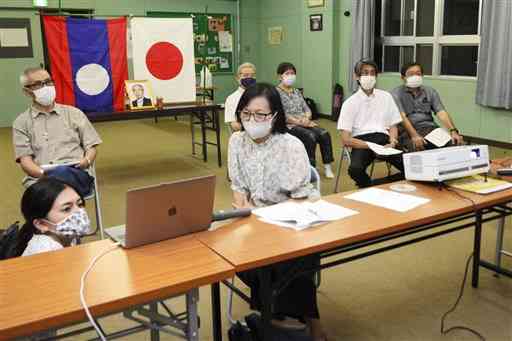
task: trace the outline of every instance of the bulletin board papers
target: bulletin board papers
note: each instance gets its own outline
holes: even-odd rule
[[[219,44],[219,48],[220,52],[233,52],[232,36],[230,32],[226,31],[220,31],[219,33],[218,31]]]

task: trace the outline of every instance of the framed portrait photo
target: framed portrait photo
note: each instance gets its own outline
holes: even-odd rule
[[[322,31],[323,29],[323,15],[321,14],[313,14],[315,15],[310,15],[310,31]]]
[[[151,84],[148,80],[125,80],[125,89],[129,99],[130,109],[134,110],[141,109],[146,109],[155,108],[156,100]]]

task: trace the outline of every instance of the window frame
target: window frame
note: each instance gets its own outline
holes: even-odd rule
[[[413,35],[409,36],[385,36],[386,9],[386,5],[389,0],[381,0],[381,38],[382,57],[381,64],[384,69],[385,61],[385,50],[386,46],[411,46],[414,50],[413,55],[416,60],[416,44],[431,44],[433,49],[432,66],[432,75],[426,75],[427,78],[446,79],[476,80],[477,76],[445,75],[441,73],[441,51],[443,46],[477,46],[479,51],[480,45],[480,37],[483,0],[479,0],[478,26],[476,35],[444,35],[443,32],[445,2],[451,0],[434,0],[434,19],[433,36],[416,36],[417,22],[417,10],[418,0],[414,0],[414,12]],[[405,0],[401,0],[401,18],[403,18],[403,13],[405,6]],[[386,74],[400,74],[399,72],[389,71],[382,70]],[[403,32],[403,26],[401,23],[400,32]],[[400,52],[400,59],[403,57]]]

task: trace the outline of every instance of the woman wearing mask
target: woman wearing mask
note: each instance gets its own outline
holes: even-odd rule
[[[330,163],[334,162],[331,137],[328,131],[322,128],[318,127],[318,124],[311,120],[312,114],[301,93],[298,89],[294,88],[296,77],[296,69],[294,65],[285,61],[278,66],[277,71],[280,83],[277,87],[286,116],[286,121],[291,134],[299,138],[303,143],[308,154],[311,165],[315,166],[316,162],[315,157],[316,145],[319,144],[326,178],[333,178],[334,176]]]
[[[21,229],[16,250],[18,255],[27,256],[39,253],[56,250],[75,244],[78,238],[90,232],[90,221],[84,207],[84,200],[72,187],[57,179],[49,177],[41,179],[29,187],[22,196],[21,209],[26,222]]]
[[[285,114],[277,90],[269,84],[260,83],[247,89],[242,96],[237,108],[237,120],[242,126],[241,131],[233,134],[229,141],[228,164],[233,194],[233,206],[237,208],[258,207],[275,204],[291,199],[317,197],[319,194],[310,183],[310,167],[308,157],[304,147],[298,139],[287,133]],[[293,281],[276,299],[274,309],[276,316],[303,319],[307,322],[314,340],[319,341],[326,340],[319,318],[314,280],[309,276],[301,276]],[[238,275],[251,289],[252,308],[256,309],[260,308],[258,296],[259,281],[255,269]],[[280,278],[296,261],[292,261],[274,266],[271,278]],[[307,257],[306,262],[315,262],[317,258]],[[283,321],[273,320],[275,324],[282,325]]]

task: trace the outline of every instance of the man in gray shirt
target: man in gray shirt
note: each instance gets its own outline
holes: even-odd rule
[[[454,124],[450,116],[444,107],[437,91],[430,87],[423,85],[423,69],[421,65],[417,63],[411,63],[403,66],[401,70],[401,77],[405,84],[396,88],[391,93],[400,111],[402,118],[402,124],[399,129],[399,142],[403,149],[407,151],[417,151],[436,148],[437,147],[423,138],[439,126],[435,121],[432,113],[436,114],[437,118],[441,123],[450,133],[452,140],[445,146],[452,145],[460,145],[464,143],[463,138]]]

